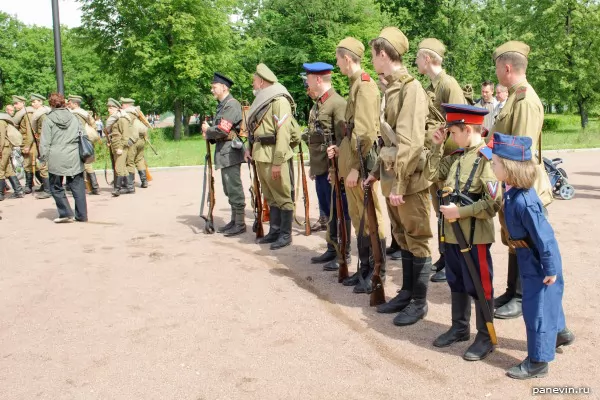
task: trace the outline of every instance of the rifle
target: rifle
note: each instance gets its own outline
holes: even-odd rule
[[[368,221],[370,242],[371,242],[371,249],[374,261],[374,271],[371,277],[371,282],[372,290],[370,294],[370,306],[376,306],[385,303],[385,294],[382,280],[381,279],[381,269],[385,262],[385,258],[382,247],[382,243],[379,239],[378,233],[379,229],[373,196],[372,187],[369,185],[364,187],[364,199]],[[361,173],[363,174],[363,180],[369,176],[364,165],[360,140],[357,140],[357,145],[358,155],[360,162]]]
[[[213,218],[213,213],[215,205],[214,180],[212,166],[212,158],[211,154],[210,141],[206,138],[206,147],[204,185],[203,183],[205,189],[207,181],[208,179],[209,185],[208,199],[209,207],[208,212],[206,218],[203,214],[204,202],[204,192],[203,195],[202,204],[201,206],[200,217],[205,220],[204,233],[208,234],[212,234],[215,232]],[[208,121],[208,118],[205,118],[205,121]]]
[[[454,219],[448,219],[458,242],[461,252],[465,259],[477,296],[485,321],[487,329],[490,335],[490,340],[493,345],[497,345],[497,337],[493,323],[492,312],[485,297],[484,290],[473,259],[469,251],[471,247],[467,242],[458,220]],[[450,201],[449,196],[456,192],[450,187],[445,187],[440,191],[443,205],[449,205]]]
[[[112,151],[112,148],[111,143],[110,134],[106,128],[104,128],[104,131],[107,143],[110,158],[113,172],[113,184],[117,185],[116,184],[116,171],[114,155]],[[105,160],[105,170],[104,168],[105,176],[105,180],[108,185],[112,185],[108,182],[107,173],[107,164]]]
[[[342,195],[343,188],[339,176],[337,158],[333,157],[329,162],[333,177],[333,186],[332,190],[335,194],[335,199],[338,234],[338,241],[336,249],[337,251],[339,268],[338,271],[338,283],[340,283],[349,276],[347,260],[346,257],[348,241],[346,224],[347,222],[344,213]],[[332,130],[329,136],[329,140],[328,147],[334,145],[333,139],[334,135],[334,126],[333,115],[332,117]],[[332,212],[330,208],[330,221],[333,217]]]
[[[309,212],[309,195],[306,176],[304,162],[302,147],[302,143],[300,141],[299,146],[298,156],[299,160],[299,169],[301,169],[301,173],[303,189],[303,196],[305,219],[305,235],[310,237],[311,232]]]

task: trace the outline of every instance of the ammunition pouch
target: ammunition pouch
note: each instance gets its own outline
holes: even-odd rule
[[[511,238],[507,239],[508,246],[513,249],[522,248],[529,248],[533,249],[534,247],[529,237],[525,237],[525,238],[516,240],[512,239]]]
[[[381,159],[383,168],[387,171],[394,170],[396,165],[398,148],[395,146],[385,146],[380,149],[379,154],[379,158]]]
[[[276,143],[276,136],[274,135],[271,135],[267,136],[263,136],[255,137],[255,141],[262,144],[263,145],[275,145]]]
[[[456,204],[460,206],[467,206],[473,204],[481,199],[482,195],[478,193],[470,193],[466,194],[459,192],[455,190],[449,197],[450,202]],[[439,190],[437,196],[441,198],[443,191]]]

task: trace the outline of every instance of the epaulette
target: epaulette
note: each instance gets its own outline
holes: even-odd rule
[[[449,154],[452,155],[458,154],[462,154],[464,153],[464,149],[463,148],[459,148],[457,149],[451,153]]]
[[[484,146],[479,149],[479,153],[488,160],[488,161],[492,159],[492,149],[490,148],[486,145],[487,146]]]
[[[405,84],[414,80],[414,79],[415,78],[408,74],[407,74],[400,76],[399,81],[403,84]]]
[[[329,91],[328,91],[324,93],[319,100],[319,101],[321,104],[325,102],[329,97],[330,95],[329,96]]]
[[[526,97],[527,87],[528,86],[522,86],[518,88],[517,88],[515,93],[516,99],[516,100],[520,100]]]
[[[361,80],[365,82],[367,82],[371,80],[371,78],[369,74],[365,72],[364,71],[361,75]]]

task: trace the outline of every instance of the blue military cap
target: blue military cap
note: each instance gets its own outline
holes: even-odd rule
[[[212,83],[219,83],[223,84],[229,88],[233,85],[234,82],[230,79],[224,75],[221,74],[215,71]]]
[[[532,138],[525,136],[515,136],[507,135],[496,132],[493,136],[492,149],[492,153],[497,155],[498,157],[515,161],[526,161],[531,160],[532,156],[531,150],[532,142]]]
[[[449,104],[445,103],[441,105],[446,114],[446,127],[458,124],[463,124],[482,125],[484,121],[484,117],[490,112],[487,109],[463,104]]]
[[[303,67],[307,74],[311,74],[324,75],[331,74],[334,67],[331,65],[326,63],[320,62],[315,62],[313,63],[305,63],[304,62]]]

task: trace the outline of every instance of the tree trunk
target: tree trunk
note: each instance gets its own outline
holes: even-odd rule
[[[189,111],[187,110],[183,113],[184,117],[183,122],[184,132],[184,136],[188,137],[190,136],[189,123],[190,118]]]
[[[581,126],[582,128],[586,128],[588,124],[588,115],[585,100],[581,99],[577,100],[578,108],[581,120]]]
[[[174,124],[173,139],[177,141],[181,139],[182,117],[182,104],[180,100],[175,100],[174,103]]]

